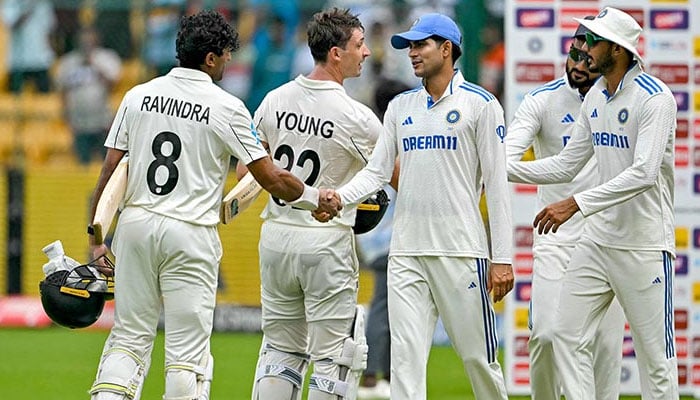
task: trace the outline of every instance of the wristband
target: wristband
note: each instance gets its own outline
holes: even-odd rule
[[[95,235],[95,231],[93,226],[92,225],[88,225],[87,227],[87,231],[88,235],[94,236]]]
[[[306,185],[304,185],[304,190],[299,198],[295,200],[288,203],[289,205],[300,208],[308,210],[315,210],[318,208],[319,198],[319,189]]]

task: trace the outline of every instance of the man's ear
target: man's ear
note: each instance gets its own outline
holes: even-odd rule
[[[447,40],[446,40],[442,43],[441,48],[443,56],[447,58],[452,56],[451,55],[452,51],[452,47],[453,45],[451,41]]]
[[[340,48],[336,46],[334,46],[330,49],[329,53],[328,60],[335,59],[339,60],[340,58]]]
[[[209,67],[214,67],[215,65],[215,59],[216,55],[212,52],[208,52],[205,57],[204,64]]]

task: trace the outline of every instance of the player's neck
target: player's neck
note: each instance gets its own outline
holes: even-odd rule
[[[315,80],[320,80],[333,81],[338,83],[342,85],[344,80],[342,73],[338,68],[334,68],[328,64],[324,65],[320,64],[316,64],[312,70],[307,76],[307,78]]]
[[[453,76],[454,71],[450,71],[449,73],[445,72],[440,73],[432,76],[423,78],[423,84],[428,94],[432,97],[433,101],[439,100],[444,93],[447,87],[451,81]]]
[[[605,87],[608,91],[608,95],[610,96],[614,95],[620,82],[627,72],[627,68],[620,68],[616,67],[611,71],[605,74]]]
[[[626,74],[633,65],[629,62],[618,62],[610,71],[604,74],[606,81],[606,88],[610,96],[614,95],[620,83]]]

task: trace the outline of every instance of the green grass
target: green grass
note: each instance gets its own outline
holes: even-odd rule
[[[61,327],[41,330],[19,329],[0,329],[0,398],[18,400],[59,400],[88,399],[87,391],[93,382],[98,362],[107,332],[86,330],[72,331]],[[212,399],[249,400],[261,335],[255,334],[215,333],[212,338],[212,350],[215,360],[215,377],[212,384]],[[433,347],[428,368],[428,399],[457,400],[473,399],[468,381],[458,358],[450,347]],[[147,400],[163,398],[163,335],[159,334],[154,348],[151,369],[145,383],[142,399]],[[510,399],[524,400],[530,397],[514,397]],[[639,397],[621,397],[621,399],[639,399]]]

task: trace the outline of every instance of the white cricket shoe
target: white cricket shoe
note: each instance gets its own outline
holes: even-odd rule
[[[359,386],[357,393],[357,399],[362,400],[390,400],[390,383],[383,379],[376,382],[378,383],[373,387],[369,387]]]

